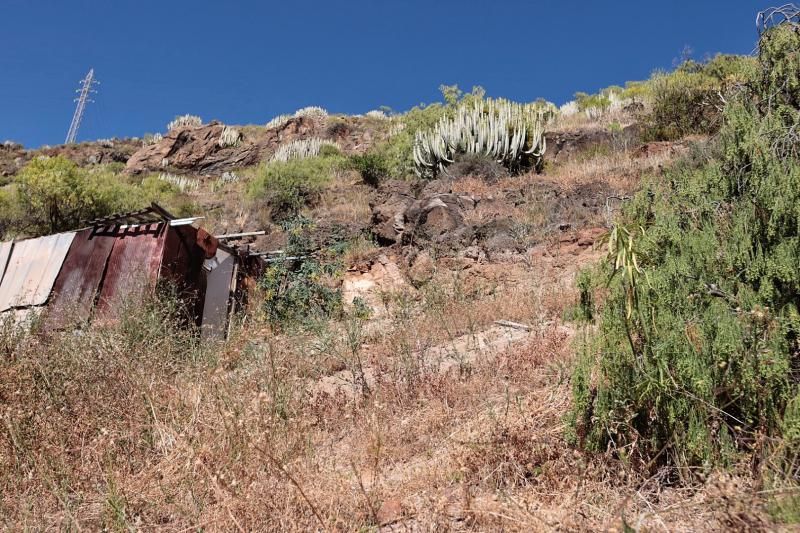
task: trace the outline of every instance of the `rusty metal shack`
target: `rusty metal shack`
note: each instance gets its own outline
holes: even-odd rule
[[[193,225],[200,217],[177,219],[155,203],[145,210],[115,215],[92,221],[86,229],[30,239],[0,243],[0,316],[12,313],[17,320],[24,320],[38,309],[47,308],[42,325],[48,329],[62,329],[89,320],[112,321],[118,318],[128,303],[140,301],[143,291],[154,291],[159,279],[172,283],[204,339],[226,337],[235,292],[240,260],[236,250],[228,247],[204,230]]]

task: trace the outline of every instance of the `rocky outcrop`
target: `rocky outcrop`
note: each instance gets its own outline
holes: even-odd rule
[[[640,131],[639,125],[635,124],[625,127],[621,131],[613,132],[607,129],[591,129],[561,132],[557,131],[546,133],[546,149],[544,157],[545,162],[558,163],[572,158],[589,150],[605,147],[611,149],[617,146],[625,146],[632,147],[639,143]]]
[[[409,182],[397,180],[391,180],[382,184],[377,200],[369,204],[372,210],[372,223],[373,233],[381,245],[388,245],[399,242],[404,230],[405,222],[404,214],[409,205],[416,201]]]
[[[157,143],[143,147],[131,156],[126,165],[126,172],[134,174],[168,168],[204,174],[218,174],[235,168],[254,164],[259,161],[262,148],[245,137],[234,147],[221,147],[218,142],[224,128],[222,124],[214,122],[204,126],[189,126],[173,129]]]
[[[205,175],[218,175],[224,172],[255,164],[269,158],[280,145],[299,139],[318,137],[336,142],[345,153],[357,153],[365,151],[372,143],[375,138],[362,122],[352,118],[343,119],[301,117],[293,117],[276,128],[244,128],[239,144],[232,147],[220,147],[217,142],[224,126],[217,122],[199,126],[187,126],[173,129],[157,143],[143,147],[131,156],[126,166],[126,172],[133,174],[158,171],[167,168],[179,171]]]
[[[467,246],[473,238],[473,228],[465,222],[464,213],[466,209],[474,209],[475,203],[472,198],[449,193],[424,196],[410,205],[404,213],[404,226],[402,240],[404,244],[410,244],[414,242],[431,243],[435,245],[443,245],[449,248],[456,248]]]
[[[11,176],[15,174],[30,160],[39,156],[54,157],[61,156],[71,160],[80,166],[114,163],[124,163],[141,145],[140,141],[133,139],[116,139],[112,140],[99,141],[40,148],[33,150],[27,150],[19,144],[10,142],[0,144],[0,176]]]

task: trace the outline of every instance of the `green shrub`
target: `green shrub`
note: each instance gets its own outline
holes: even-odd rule
[[[673,140],[692,134],[711,134],[717,131],[721,125],[725,91],[732,87],[752,80],[755,74],[755,64],[752,58],[742,56],[718,55],[706,63],[686,61],[672,73],[657,73],[647,83],[652,109],[645,121],[645,137],[654,140]]]
[[[367,153],[363,155],[355,155],[350,157],[348,163],[350,168],[359,172],[364,182],[376,188],[382,180],[389,175],[389,166],[384,156],[377,153]]]
[[[623,224],[611,235],[609,258],[605,265],[608,294],[600,314],[597,334],[590,338],[573,377],[574,407],[571,417],[575,440],[590,450],[610,450],[653,467],[664,464],[691,467],[732,464],[744,455],[764,451],[764,437],[789,437],[797,432],[797,425],[788,418],[787,404],[798,395],[797,354],[800,349],[800,268],[800,157],[785,147],[787,133],[800,126],[800,84],[794,84],[800,39],[796,26],[783,25],[766,33],[760,42],[762,78],[728,99],[719,138],[719,155],[706,162],[701,159],[686,162],[651,183],[625,207]],[[688,82],[685,73],[667,83],[706,89],[706,77]],[[771,75],[783,71],[785,79]]]
[[[588,94],[584,92],[577,92],[574,96],[576,102],[577,102],[579,111],[583,112],[588,110],[595,109],[602,111],[608,109],[611,104],[611,102],[607,95],[602,93],[598,94]]]
[[[333,172],[340,167],[344,159],[337,154],[301,159],[291,159],[287,161],[274,161],[262,165],[257,172],[256,178],[250,183],[249,194],[252,199],[267,202],[272,218],[279,220],[287,219],[296,216],[303,207],[316,201],[320,193],[333,177]]]
[[[309,322],[328,318],[341,308],[341,291],[324,285],[323,280],[337,273],[338,267],[335,263],[323,263],[312,254],[313,244],[309,235],[314,226],[308,218],[298,217],[282,224],[287,233],[288,241],[285,250],[287,257],[294,257],[299,259],[289,259],[275,262],[268,266],[258,284],[264,292],[264,302],[263,306],[269,320],[275,324],[290,325],[305,325]]]
[[[79,228],[89,220],[117,212],[139,209],[155,201],[161,203],[179,215],[184,214],[183,203],[175,187],[154,177],[147,178],[139,182],[130,182],[130,177],[123,177],[116,173],[117,167],[109,165],[84,169],[62,156],[50,158],[38,158],[29,162],[14,179],[11,185],[0,188],[0,237],[35,236]]]
[[[116,212],[139,208],[148,201],[148,195],[141,188],[127,184],[111,172],[103,169],[85,170],[66,158],[60,156],[52,158],[37,158],[28,163],[15,178],[14,192],[6,195],[16,203],[16,217],[8,223],[16,234],[38,235],[74,229],[89,220]]]

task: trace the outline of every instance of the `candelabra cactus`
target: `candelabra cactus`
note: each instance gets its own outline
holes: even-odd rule
[[[199,180],[191,178],[185,176],[181,176],[169,173],[160,173],[158,179],[169,183],[174,186],[182,192],[197,190],[200,184]]]
[[[282,114],[275,117],[266,123],[265,127],[268,129],[275,129],[279,128],[288,122],[294,116],[286,114]]]
[[[162,140],[163,138],[162,134],[158,133],[153,134],[145,134],[142,141],[143,145],[147,146],[149,145],[156,144]]]
[[[236,146],[241,138],[241,133],[237,130],[228,126],[225,126],[222,131],[218,140],[218,145],[222,148]]]
[[[421,130],[416,133],[413,149],[413,158],[416,172],[421,176],[432,177],[444,170],[446,166],[453,162],[456,154],[461,153],[485,155],[512,169],[527,167],[538,167],[545,150],[544,126],[558,113],[555,105],[547,103],[519,104],[502,99],[486,99],[475,103],[462,105],[457,108],[454,115],[444,117],[430,130]]]
[[[310,138],[308,139],[299,139],[283,145],[279,147],[273,155],[270,161],[276,161],[285,162],[292,159],[302,159],[318,156],[323,146],[330,146],[338,150],[339,148],[336,143],[318,138]]]
[[[564,117],[568,117],[576,115],[579,111],[579,107],[577,102],[573,100],[566,103],[559,107],[559,112],[560,116]]]
[[[186,114],[187,115],[178,116],[172,121],[167,124],[167,131],[170,131],[178,127],[193,126],[198,126],[202,125],[202,119],[198,116]]]
[[[310,106],[299,109],[295,112],[294,117],[324,118],[328,116],[328,112],[324,109],[320,107],[316,106]]]

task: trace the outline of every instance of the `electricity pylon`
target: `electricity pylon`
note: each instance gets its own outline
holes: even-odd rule
[[[77,135],[78,129],[80,125],[87,102],[94,102],[89,97],[89,95],[96,92],[93,88],[94,85],[99,83],[94,77],[94,72],[91,68],[86,77],[81,82],[81,88],[75,91],[81,94],[75,100],[77,104],[65,142],[65,144],[69,144],[74,143]]]

